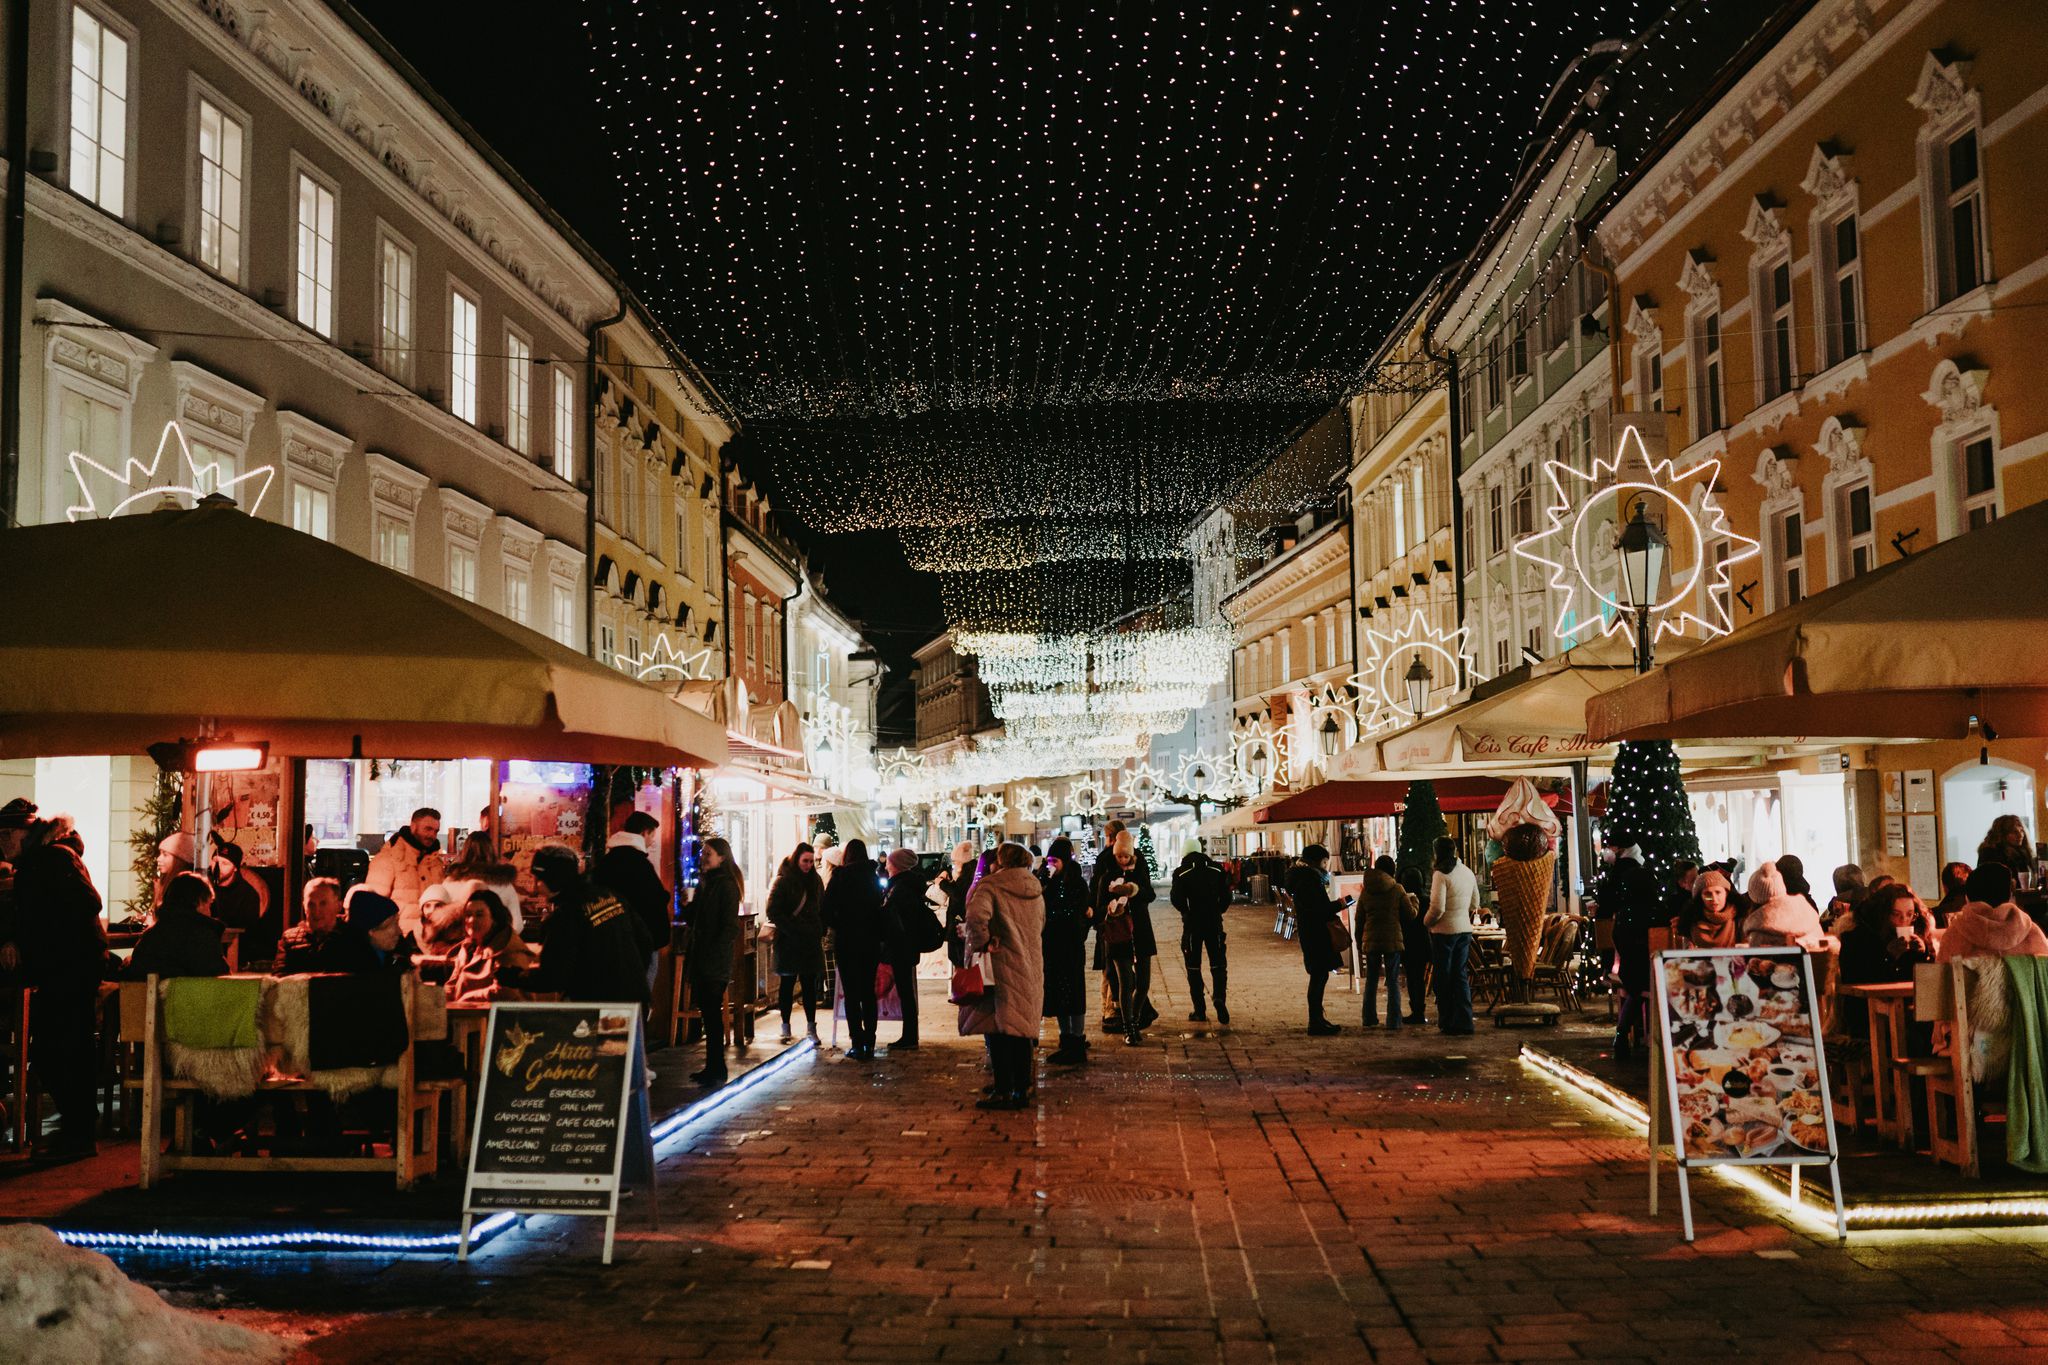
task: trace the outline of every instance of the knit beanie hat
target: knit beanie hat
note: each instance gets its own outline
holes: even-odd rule
[[[347,922],[352,927],[366,932],[399,915],[399,908],[395,901],[361,884],[350,890],[346,899]]]
[[[908,871],[917,866],[919,860],[916,852],[907,848],[897,848],[888,855],[887,864],[889,871],[893,874],[899,874]]]
[[[195,838],[191,833],[180,830],[173,833],[162,840],[159,845],[159,850],[188,865],[197,865],[197,846]]]

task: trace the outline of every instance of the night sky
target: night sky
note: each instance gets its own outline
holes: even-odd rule
[[[1408,0],[1398,3],[1159,7],[1076,3],[686,4],[601,0],[525,6],[513,27],[500,6],[365,0],[358,8],[629,280],[744,418],[733,452],[773,493],[840,601],[897,649],[940,627],[1084,630],[1186,582],[1186,563],[1166,556],[1178,531],[1360,381],[1375,346],[1433,275],[1462,258],[1510,192],[1555,79],[1591,42],[1657,29],[1601,111],[1604,134],[1639,147],[1776,4],[1738,0]],[[1286,486],[1254,514],[1288,517],[1320,490]],[[479,28],[519,34],[480,58]]]

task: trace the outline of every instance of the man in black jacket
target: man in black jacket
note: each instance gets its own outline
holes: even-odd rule
[[[888,1049],[891,1053],[919,1049],[919,1012],[916,971],[934,918],[925,898],[928,883],[920,869],[916,852],[907,848],[898,848],[889,854],[887,864],[890,876],[883,903],[884,957],[891,967],[903,1014],[900,1039]]]
[[[627,907],[646,932],[650,945],[645,969],[651,986],[659,951],[671,943],[671,895],[649,857],[649,837],[660,828],[656,817],[635,809],[624,821],[593,870],[594,879],[612,891]]]
[[[1227,952],[1223,918],[1232,900],[1229,879],[1224,870],[1198,849],[1190,851],[1172,877],[1169,901],[1181,915],[1183,926],[1181,944],[1193,1007],[1189,1015],[1191,1021],[1207,1022],[1201,967],[1203,954],[1207,950],[1213,984],[1213,997],[1218,1021],[1227,1026],[1231,1020],[1226,1001],[1227,979]]]
[[[35,987],[32,1042],[36,1075],[59,1111],[60,1135],[49,1156],[92,1156],[96,1123],[95,1060],[98,986],[105,969],[107,943],[101,918],[102,901],[76,851],[55,839],[68,825],[39,819],[28,826],[17,867],[14,891],[22,964],[29,982]]]
[[[610,887],[584,878],[575,851],[552,843],[534,851],[531,873],[548,890],[554,906],[538,972],[539,988],[559,992],[570,1001],[645,1004],[651,996],[644,969],[648,953],[646,929]]]

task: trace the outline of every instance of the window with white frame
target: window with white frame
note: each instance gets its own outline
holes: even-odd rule
[[[1762,361],[1762,394],[1766,401],[1783,396],[1794,388],[1795,368],[1794,312],[1789,254],[1782,254],[1758,268],[1758,303]]]
[[[662,513],[661,485],[662,473],[651,463],[643,469],[644,493],[642,510],[643,514],[644,533],[641,538],[642,543],[651,553],[659,554]]]
[[[1325,667],[1334,666],[1338,660],[1337,639],[1337,612],[1333,609],[1323,612],[1324,626],[1324,643]]]
[[[292,485],[292,525],[295,530],[325,540],[332,540],[332,495],[327,489],[295,480]]]
[[[325,337],[333,337],[337,242],[335,190],[301,168],[295,175],[295,245],[293,315],[300,324]]]
[[[689,546],[689,524],[691,516],[687,495],[679,490],[675,500],[675,544],[671,561],[679,573],[686,578],[693,577]]]
[[[1526,301],[1517,304],[1509,315],[1507,337],[1509,378],[1515,382],[1526,381],[1530,376],[1530,334]]]
[[[598,661],[605,666],[615,668],[618,664],[616,628],[610,622],[600,622],[598,629]]]
[[[1492,556],[1500,555],[1506,547],[1505,494],[1503,484],[1493,481],[1487,487],[1488,535],[1487,553]]]
[[[1476,540],[1476,520],[1474,507],[1469,502],[1463,509],[1463,519],[1462,532],[1465,551],[1464,560],[1468,565],[1477,561],[1480,556],[1480,549]]]
[[[1535,466],[1532,460],[1523,460],[1516,467],[1512,514],[1513,535],[1519,540],[1533,535],[1535,528]]]
[[[478,552],[474,546],[452,541],[447,545],[447,586],[449,591],[465,600],[473,602],[477,600],[477,570]]]
[[[1497,332],[1486,341],[1486,407],[1489,412],[1496,410],[1502,405],[1505,392],[1505,361],[1501,336]]]
[[[1554,352],[1565,345],[1570,338],[1576,315],[1573,305],[1570,258],[1562,241],[1547,259],[1542,273],[1538,305],[1541,309],[1541,345],[1546,354]]]
[[[1468,367],[1461,376],[1459,388],[1460,420],[1461,436],[1468,437],[1473,434],[1477,425],[1477,398],[1478,378],[1472,367]]]
[[[613,454],[612,482],[617,491],[618,503],[613,523],[622,535],[637,538],[639,530],[639,505],[640,479],[632,467],[632,459],[623,447],[623,440],[614,443]]]
[[[1285,682],[1294,678],[1291,647],[1292,627],[1285,628],[1279,633],[1278,644],[1279,672],[1276,682]]]
[[[1408,491],[1413,503],[1412,520],[1412,533],[1418,547],[1425,543],[1429,535],[1429,528],[1425,498],[1425,465],[1419,460],[1411,465]]]
[[[1664,406],[1661,348],[1654,340],[1649,344],[1638,348],[1634,355],[1637,406],[1639,410],[1661,412]]]
[[[1999,495],[1995,441],[1988,433],[1959,443],[1958,452],[1963,497],[1961,504],[1965,527],[1973,531],[1989,524],[1997,519]]]
[[[1406,554],[1409,544],[1406,514],[1406,499],[1402,496],[1398,481],[1389,491],[1390,528],[1391,532],[1391,556],[1397,558]]]
[[[575,603],[573,591],[569,585],[557,582],[551,585],[551,620],[554,637],[557,642],[569,647],[575,647]]]
[[[375,544],[377,561],[384,566],[398,572],[410,574],[412,565],[412,524],[390,513],[379,511],[375,517]]]
[[[71,8],[71,34],[67,184],[76,193],[115,216],[125,215],[129,130],[130,41],[93,10],[77,4]]]
[[[506,445],[522,454],[531,454],[532,402],[532,370],[531,347],[525,338],[516,331],[508,329],[506,335]]]
[[[1820,298],[1822,310],[1821,327],[1824,363],[1831,368],[1864,350],[1862,271],[1859,218],[1852,210],[1823,223],[1816,245],[1816,269],[1821,281]]]
[[[1495,640],[1496,668],[1496,674],[1504,674],[1512,669],[1510,641],[1505,635]]]
[[[379,368],[391,378],[409,386],[414,382],[416,271],[416,257],[410,245],[386,232],[379,235],[378,345],[376,358]]]
[[[215,100],[203,94],[196,96],[197,255],[200,264],[231,283],[239,283],[242,276],[246,134],[244,121]]]
[[[1695,440],[1721,430],[1725,424],[1722,377],[1723,373],[1720,316],[1716,307],[1692,315],[1689,348],[1694,380],[1692,433]]]
[[[478,411],[478,379],[480,324],[480,306],[477,300],[457,286],[450,289],[449,366],[448,410],[466,423],[476,424]]]
[[[636,631],[628,630],[625,638],[626,648],[619,661],[620,670],[630,673],[636,671],[642,658],[641,639]]]
[[[521,624],[528,624],[530,620],[531,575],[529,570],[521,566],[506,564],[503,569],[503,614],[509,619]]]
[[[1935,188],[1940,211],[1936,221],[1936,240],[1939,299],[1943,303],[1972,292],[1985,282],[1984,194],[1981,175],[1979,134],[1974,122],[1947,139],[1934,160],[1939,183]]]
[[[756,614],[756,600],[751,592],[743,594],[744,640],[744,653],[747,663],[751,666],[757,662],[758,654],[758,628]]]
[[[1804,519],[1801,510],[1793,509],[1775,514],[1773,530],[1778,592],[1777,606],[1781,609],[1801,601],[1805,597],[1804,552]]]
[[[574,379],[567,369],[557,365],[552,371],[552,395],[551,412],[553,427],[552,452],[554,473],[571,482],[575,480],[575,442],[576,400]]]
[[[1876,566],[1876,556],[1872,484],[1867,479],[1836,491],[1842,548],[1842,569],[1846,577],[1860,576]]]

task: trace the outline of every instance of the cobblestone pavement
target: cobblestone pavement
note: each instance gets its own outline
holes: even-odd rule
[[[1861,1235],[1846,1251],[1784,1225],[1761,1202],[1712,1180],[1697,1183],[1699,1241],[1682,1243],[1674,1210],[1648,1218],[1641,1141],[1517,1065],[1513,1032],[1447,1040],[1431,1029],[1360,1034],[1355,997],[1330,995],[1341,1037],[1305,1037],[1298,952],[1248,912],[1231,931],[1233,1029],[1187,1024],[1184,980],[1157,981],[1163,1020],[1142,1048],[1099,1037],[1085,1071],[1047,1074],[1033,1110],[989,1115],[971,1107],[982,1078],[979,1043],[955,1038],[928,982],[924,1050],[866,1066],[828,1055],[740,1102],[718,1125],[667,1145],[659,1230],[637,1219],[621,1230],[617,1265],[599,1267],[596,1225],[555,1219],[494,1242],[467,1268],[444,1259],[360,1256],[205,1262],[131,1257],[126,1267],[176,1299],[304,1337],[307,1360],[531,1361],[684,1359],[1238,1362],[1265,1361],[1784,1358],[1805,1361],[2048,1358],[2048,1239],[2001,1233]]]

